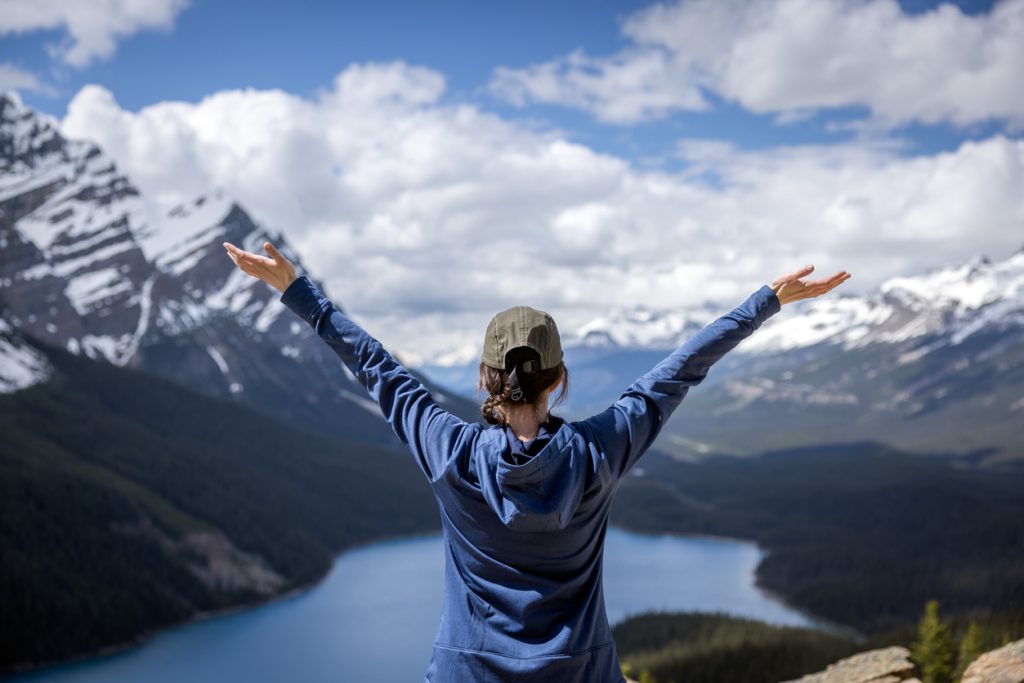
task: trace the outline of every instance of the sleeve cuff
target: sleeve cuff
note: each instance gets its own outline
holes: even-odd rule
[[[758,324],[759,324],[781,310],[781,303],[773,289],[767,284],[765,284],[755,293],[759,299],[757,308],[758,310]]]
[[[282,293],[279,300],[296,314],[311,325],[315,324],[324,310],[323,306],[327,299],[305,274],[296,278]]]

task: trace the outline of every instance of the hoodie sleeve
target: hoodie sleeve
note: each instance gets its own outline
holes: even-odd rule
[[[780,310],[781,304],[773,290],[764,284],[742,304],[714,321],[684,343],[650,371],[636,380],[613,405],[604,411],[583,421],[601,444],[613,474],[617,479],[625,476],[654,441],[664,424],[686,395],[690,387],[698,385],[706,376],[711,366],[752,333],[768,318]]]
[[[409,447],[418,465],[431,482],[436,481],[443,473],[467,426],[464,420],[437,405],[426,387],[391,356],[381,343],[334,306],[305,274],[292,282],[281,295],[280,301],[306,321],[340,358],[379,406],[385,419],[403,444]]]

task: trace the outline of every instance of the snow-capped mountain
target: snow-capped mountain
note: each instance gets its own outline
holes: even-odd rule
[[[616,309],[585,324],[580,328],[565,335],[564,343],[567,347],[672,349],[683,339],[698,331],[719,313],[718,309],[710,304],[690,309],[675,309],[657,310],[641,304],[634,307]]]
[[[26,338],[120,365],[151,371],[207,393],[231,397],[321,432],[356,440],[391,442],[394,438],[382,420],[365,420],[366,412],[378,410],[331,351],[279,301],[279,293],[236,268],[225,255],[221,243],[227,241],[258,254],[269,239],[304,273],[301,260],[279,233],[259,224],[238,203],[216,190],[165,212],[147,200],[102,150],[92,143],[63,138],[55,120],[29,110],[12,94],[0,94],[0,320],[0,390],[12,391],[46,379],[45,361]],[[452,397],[451,409],[471,415],[473,407]]]
[[[879,439],[911,450],[982,454],[986,448],[996,457],[1024,456],[1024,392],[1024,249],[995,262],[981,255],[925,272],[891,278],[873,292],[857,296],[837,290],[826,296],[788,305],[722,360],[670,420],[658,444],[662,450],[689,457],[715,451],[746,452],[839,440]],[[739,302],[708,304],[689,310],[637,308],[614,310],[563,336],[570,376],[570,398],[562,412],[579,419],[607,407],[630,383],[704,326]],[[432,378],[471,395],[476,361],[461,367],[424,366]]]
[[[876,292],[858,296],[838,292],[787,306],[716,366],[704,384],[692,394],[668,424],[659,446],[680,456],[713,451],[754,452],[777,446],[810,445],[827,441],[881,440],[914,451],[954,453],[988,461],[1024,456],[1024,249],[995,262],[980,256],[918,274],[895,277],[883,283]],[[613,364],[618,352],[598,361]]]
[[[799,314],[772,317],[756,334],[736,349],[738,353],[770,353],[811,346],[821,343],[839,344],[847,349],[875,342],[896,343],[924,335],[948,332],[951,343],[958,343],[967,337],[990,326],[1003,327],[1024,325],[1024,253],[1024,249],[994,264],[986,256],[977,256],[966,263],[944,266],[923,274],[894,277],[883,283],[878,292],[861,297],[840,291],[793,305]],[[614,311],[593,320],[566,336],[566,345],[629,349],[673,349],[729,308],[724,302],[719,305],[706,304],[692,309],[654,310],[644,305]]]

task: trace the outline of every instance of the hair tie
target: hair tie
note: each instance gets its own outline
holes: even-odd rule
[[[518,401],[522,399],[524,394],[523,390],[520,387],[517,374],[518,366],[514,366],[509,376],[509,384],[512,389],[510,396],[512,401]]]

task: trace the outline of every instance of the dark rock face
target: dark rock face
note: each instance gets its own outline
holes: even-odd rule
[[[0,158],[0,206],[4,253],[0,265],[5,313],[22,331],[40,339],[120,364],[133,353],[137,341],[135,334],[143,303],[141,296],[151,271],[132,231],[139,219],[138,192],[92,144],[65,140],[52,122],[39,117],[12,99],[0,97],[0,149],[6,153]]]
[[[216,190],[165,212],[149,201],[94,144],[64,139],[54,122],[27,109],[15,97],[0,95],[0,317],[20,333],[77,353],[152,372],[209,394],[228,397],[321,433],[367,443],[398,443],[363,389],[315,334],[279,301],[280,293],[237,269],[225,255],[221,243],[227,240],[249,251],[262,253],[262,243],[271,240],[303,272],[301,260],[280,234],[259,224],[239,205]],[[450,398],[448,409],[474,420],[478,409],[467,401]]]

